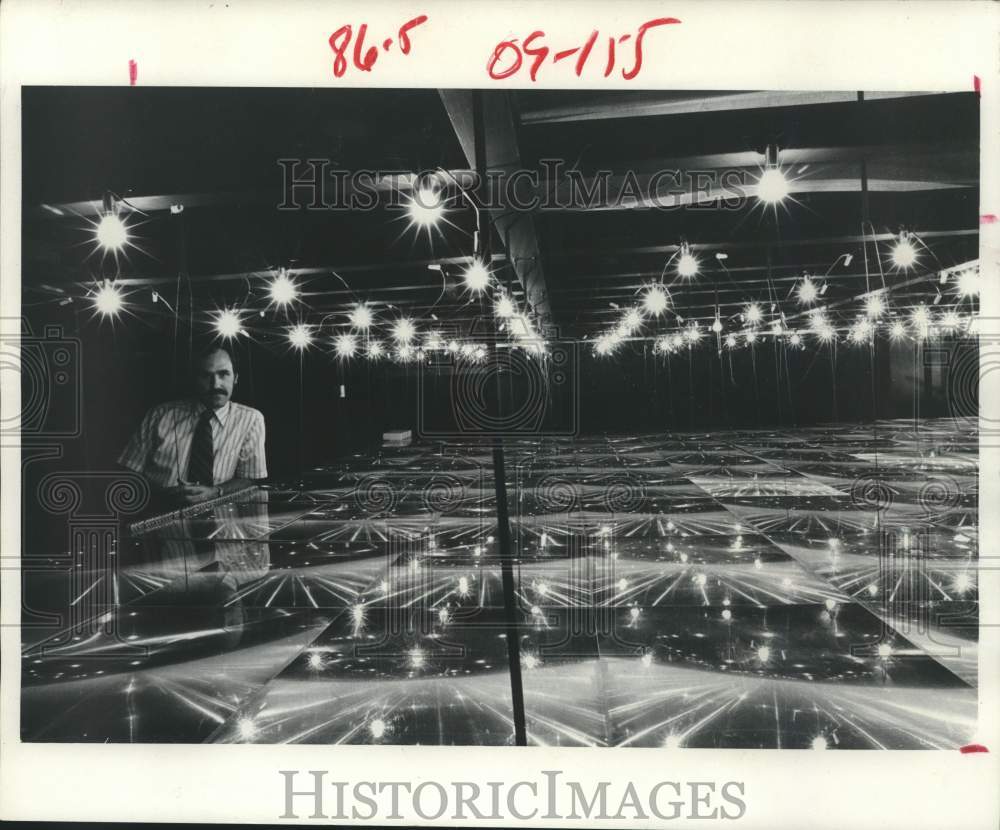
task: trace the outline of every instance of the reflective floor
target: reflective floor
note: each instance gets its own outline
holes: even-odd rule
[[[964,421],[934,420],[774,430],[507,441],[506,450],[520,661],[528,742],[535,745],[907,749],[956,747],[968,742],[975,729],[977,698],[977,436]],[[21,734],[26,741],[511,744],[514,720],[490,448],[434,443],[349,459],[339,467],[309,470],[300,480],[140,526],[113,551],[111,571],[95,560],[72,575],[68,597],[75,622],[52,636],[25,633]]]

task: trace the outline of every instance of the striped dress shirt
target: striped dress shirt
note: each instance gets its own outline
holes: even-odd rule
[[[181,478],[186,480],[193,438],[204,405],[195,399],[161,404],[150,410],[118,459],[118,463],[144,476],[155,486],[162,488],[176,486]],[[215,411],[211,420],[213,435],[213,478],[217,485],[235,478],[263,479],[267,476],[265,453],[265,424],[262,412],[237,403],[230,402]]]

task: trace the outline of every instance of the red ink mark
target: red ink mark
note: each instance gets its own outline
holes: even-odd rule
[[[996,214],[986,214],[980,216],[980,224],[992,224],[1000,221]]]
[[[575,69],[575,74],[579,77],[581,74],[585,63],[595,43],[598,36],[598,30],[594,30],[588,39],[578,60]]]
[[[367,32],[367,24],[361,24],[359,29],[357,38],[354,45],[353,58],[354,65],[360,70],[370,72],[377,58],[378,54],[376,47],[371,47],[361,55],[364,48],[364,39]]]
[[[550,57],[553,65],[577,54],[574,70],[579,78],[599,36],[599,30],[593,30],[585,43],[580,46],[561,49],[551,48],[538,42],[546,36],[542,30],[533,32],[519,45],[519,38],[512,38],[498,42],[487,62],[487,72],[495,81],[511,77],[522,69],[525,55],[532,57],[529,68],[530,81],[535,82],[541,68]],[[607,55],[603,73],[607,78],[615,71],[617,58],[617,47],[632,41],[634,50],[634,64],[630,70],[622,69],[623,78],[630,81],[637,76],[643,64],[643,39],[650,29],[670,24],[679,24],[681,20],[674,18],[656,18],[643,23],[636,32],[614,35],[605,33],[607,45]]]
[[[544,31],[536,30],[529,35],[524,42],[523,51],[535,59],[530,69],[530,78],[532,82],[536,81],[538,71],[540,67],[549,53],[549,48],[544,46],[537,48],[533,47],[533,42],[537,39],[544,36]]]
[[[411,29],[423,24],[429,19],[426,15],[419,15],[406,23],[401,27],[398,33],[401,49],[404,55],[408,55],[411,47],[408,33]]]
[[[960,752],[963,754],[978,753],[987,753],[989,752],[988,748],[980,744],[970,744],[960,748]]]
[[[328,43],[334,54],[333,72],[336,77],[342,77],[348,69],[347,52],[355,32],[351,24],[345,24],[339,28],[330,36]],[[356,69],[366,72],[371,72],[377,60],[379,54],[377,46],[365,47],[365,39],[368,32],[368,25],[364,22],[358,26],[357,36],[354,40],[351,62]],[[427,21],[427,15],[419,15],[401,26],[397,33],[399,46],[404,55],[410,54],[411,42],[408,32],[413,28]],[[380,43],[384,52],[389,52],[393,43],[392,38],[386,38]]]
[[[130,59],[128,64],[129,68],[129,74],[130,86],[135,86],[137,81],[137,65],[136,60]]]
[[[514,74],[520,69],[523,60],[521,49],[517,46],[516,39],[498,42],[487,64],[487,71],[490,77],[495,80],[502,80]],[[496,66],[501,60],[502,55],[509,50],[513,50],[515,54],[515,62],[508,68],[498,72]]]
[[[623,78],[626,80],[632,80],[639,72],[641,68],[643,59],[642,49],[643,47],[643,39],[647,31],[652,28],[665,25],[678,24],[682,21],[675,18],[659,18],[647,22],[641,25],[635,42],[635,65],[631,71],[627,72],[623,70]]]
[[[977,75],[973,75],[973,82],[974,90],[977,96],[981,96],[981,86],[982,86],[980,77]]]

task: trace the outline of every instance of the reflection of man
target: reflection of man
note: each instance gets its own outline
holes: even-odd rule
[[[156,495],[173,504],[192,504],[244,488],[267,476],[265,456],[265,422],[261,412],[230,400],[237,377],[232,356],[223,346],[214,346],[202,353],[195,363],[195,382],[197,393],[195,398],[158,405],[148,413],[119,458],[119,463],[145,477]]]

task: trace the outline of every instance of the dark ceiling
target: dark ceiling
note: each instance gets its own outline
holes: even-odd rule
[[[118,277],[126,286],[171,287],[182,272],[205,307],[254,301],[273,268],[289,267],[307,290],[311,315],[335,314],[360,299],[450,321],[466,320],[481,308],[460,286],[459,264],[472,253],[475,216],[458,198],[432,235],[409,229],[404,211],[386,205],[372,211],[278,210],[282,197],[280,158],[329,159],[332,168],[382,170],[468,169],[459,119],[438,90],[387,90],[27,88],[23,90],[23,278],[26,295],[77,295],[96,279]],[[752,183],[770,144],[780,149],[779,161],[794,180],[790,200],[765,210],[752,195],[724,209],[710,201],[664,210],[633,202],[538,210],[530,214],[541,258],[530,278],[542,281],[554,320],[566,334],[592,336],[615,319],[643,285],[660,277],[681,241],[689,243],[703,265],[695,280],[680,286],[667,274],[676,307],[689,319],[732,313],[748,300],[786,295],[803,272],[830,276],[830,301],[857,296],[887,268],[889,236],[904,229],[917,233],[930,251],[908,275],[886,273],[887,280],[905,282],[901,297],[933,296],[936,271],[978,257],[979,102],[975,94],[696,92],[519,92],[511,96],[513,148],[523,167],[538,170],[543,159],[557,159],[588,177],[607,169],[613,197],[630,170],[642,184],[657,170],[704,171],[709,177],[731,169]],[[91,224],[103,193],[109,191],[153,208],[135,229],[137,245],[120,264],[93,253]],[[526,278],[514,250],[512,268],[501,269],[506,281]],[[541,189],[564,193],[565,182],[543,182]],[[498,233],[492,251],[502,259],[505,241]],[[180,216],[166,209],[175,201],[186,205]],[[427,267],[444,260],[444,273]]]

